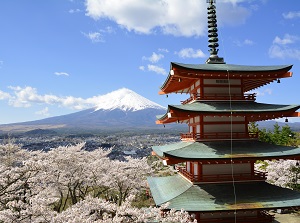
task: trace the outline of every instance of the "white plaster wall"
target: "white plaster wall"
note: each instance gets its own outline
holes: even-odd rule
[[[233,124],[231,127],[231,124],[219,124],[215,125],[204,125],[204,133],[219,132],[240,132],[244,133],[245,131],[245,125],[243,124]]]
[[[194,175],[198,175],[199,174],[198,171],[198,163],[194,163]]]
[[[216,94],[216,93],[225,95],[229,95],[229,93],[232,94],[241,94],[241,88],[239,87],[231,87],[230,89],[227,87],[204,87],[203,90],[204,94]]]
[[[240,116],[238,117],[234,117],[230,118],[232,117],[222,116],[204,116],[203,118],[204,122],[231,122],[232,119],[233,122],[240,121],[245,121],[245,117]]]
[[[232,166],[231,168],[231,164],[206,164],[202,165],[202,171],[203,175],[222,174],[231,174],[232,172],[232,168],[233,166],[233,170],[234,174],[245,173],[251,173],[251,164],[249,163],[244,163],[240,164],[232,164]]]
[[[200,133],[200,125],[197,125],[196,128],[196,133]]]
[[[191,167],[190,162],[188,162],[186,163],[187,171],[187,172],[191,172],[191,168],[189,167]]]

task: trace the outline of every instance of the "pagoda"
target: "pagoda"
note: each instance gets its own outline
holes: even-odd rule
[[[182,123],[188,126],[188,132],[181,135],[181,142],[159,146],[153,146],[153,154],[162,159],[164,164],[174,166],[178,173],[172,176],[162,177],[149,177],[148,182],[152,196],[157,206],[169,203],[168,208],[187,211],[200,223],[207,222],[211,223],[218,222],[227,223],[244,222],[272,222],[274,217],[269,214],[268,210],[287,209],[300,207],[300,193],[289,189],[276,186],[266,182],[266,173],[255,170],[254,165],[257,160],[289,159],[300,160],[300,148],[294,147],[274,145],[259,141],[258,134],[249,131],[248,125],[252,122],[291,117],[299,117],[299,105],[269,104],[256,102],[256,94],[250,92],[267,84],[279,82],[281,78],[292,77],[291,65],[265,66],[251,66],[226,64],[223,58],[218,56],[218,38],[215,0],[208,0],[208,31],[210,55],[205,64],[187,64],[171,62],[169,75],[162,86],[159,94],[184,93],[190,97],[178,105],[169,105],[165,114],[157,117],[157,124]]]

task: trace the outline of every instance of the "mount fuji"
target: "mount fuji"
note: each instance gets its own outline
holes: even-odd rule
[[[104,95],[100,96],[96,106],[92,108],[69,114],[60,116],[57,116],[39,120],[5,125],[0,126],[0,130],[5,128],[2,127],[6,125],[6,129],[10,126],[15,126],[19,131],[37,128],[65,128],[74,129],[74,128],[83,130],[86,129],[104,129],[108,130],[115,129],[149,128],[161,128],[161,126],[155,124],[156,116],[166,113],[166,108],[158,104],[153,102],[129,89],[125,88],[120,89]]]
[[[112,92],[102,96],[99,98],[99,102],[97,107],[95,108],[95,112],[101,110],[109,110],[111,111],[117,109],[127,112],[129,111],[133,112],[137,111],[151,108],[154,109],[163,110],[167,110],[164,107],[145,98],[133,91],[126,88],[122,88],[120,89]]]

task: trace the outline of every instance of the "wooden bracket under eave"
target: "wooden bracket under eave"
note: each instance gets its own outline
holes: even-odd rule
[[[151,153],[152,156],[157,156],[157,155],[153,150]]]
[[[285,78],[292,77],[293,73],[294,72],[285,72],[287,73],[283,74],[284,75],[279,78]]]
[[[164,122],[160,120],[156,120],[156,124],[163,124]]]
[[[300,112],[295,112],[289,117],[300,117]]]

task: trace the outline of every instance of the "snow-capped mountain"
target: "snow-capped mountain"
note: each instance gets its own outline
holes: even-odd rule
[[[136,111],[145,109],[149,108],[158,109],[165,109],[165,108],[158,104],[153,102],[142,96],[133,91],[126,88],[122,88],[120,89],[112,92],[102,96],[99,99],[99,103],[95,109],[95,111],[100,110],[109,110],[120,109],[124,111]]]
[[[156,116],[166,113],[166,108],[145,98],[131,90],[123,88],[101,96],[98,99],[98,105],[95,107],[77,112],[66,115],[52,117],[40,120],[27,122],[10,124],[11,126],[16,125],[20,131],[21,126],[28,129],[30,125],[30,129],[37,128],[43,128],[43,126],[51,127],[52,126],[64,126],[61,128],[74,128],[83,130],[86,129],[104,129],[149,128],[161,128],[162,126],[155,124]],[[3,129],[0,125],[0,130]]]

